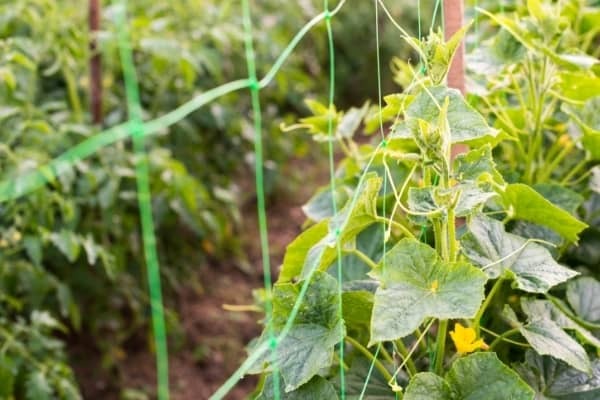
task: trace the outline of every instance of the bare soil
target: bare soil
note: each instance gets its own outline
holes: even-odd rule
[[[197,268],[202,288],[185,288],[177,294],[176,307],[183,330],[182,344],[176,345],[170,344],[170,382],[171,400],[205,400],[235,371],[246,355],[245,348],[249,341],[260,334],[261,328],[258,321],[263,315],[250,312],[233,312],[224,310],[223,304],[240,305],[252,304],[252,290],[263,286],[263,280],[255,198],[251,197],[242,208],[244,224],[241,234],[244,249],[254,270],[244,272],[231,261],[201,265]],[[111,378],[111,374],[101,368],[100,354],[84,343],[75,343],[71,346],[71,357],[74,362],[77,378],[86,399],[97,400],[125,399],[130,400],[153,399],[155,391],[155,366],[154,357],[147,345],[149,338],[142,336],[131,342],[118,365],[119,379]],[[285,169],[284,174],[292,173],[292,177],[275,196],[271,196],[267,205],[271,264],[274,276],[282,260],[285,248],[300,231],[305,218],[301,208],[320,182],[325,182],[328,176],[323,176],[324,168],[318,168],[309,161],[295,161]],[[257,381],[255,376],[248,376],[238,383],[226,398],[232,400],[246,399],[253,390]],[[244,178],[242,188],[247,185],[248,193],[253,193],[252,181]]]

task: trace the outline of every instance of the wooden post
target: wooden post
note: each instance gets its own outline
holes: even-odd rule
[[[90,68],[90,110],[92,117],[93,124],[102,124],[102,85],[101,56],[98,50],[97,41],[97,34],[100,29],[100,0],[89,0],[89,23],[90,45],[90,51],[91,55],[89,64]]]
[[[463,26],[464,5],[463,0],[444,0],[443,4],[444,16],[445,37],[448,39]],[[465,56],[465,49],[464,44],[462,41],[456,52],[448,74],[448,86],[457,89],[465,95],[465,66],[464,62]],[[467,145],[455,145],[452,149],[453,156],[468,151]]]

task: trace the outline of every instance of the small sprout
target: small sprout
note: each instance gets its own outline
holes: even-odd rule
[[[460,323],[456,323],[454,331],[450,331],[450,335],[459,354],[467,354],[479,349],[487,350],[489,348],[487,344],[481,339],[476,339],[476,333],[474,329],[470,327],[464,328]]]

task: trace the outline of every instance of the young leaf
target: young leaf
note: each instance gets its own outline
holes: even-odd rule
[[[428,317],[443,319],[462,318],[472,318],[476,313],[484,297],[484,286],[487,279],[483,273],[466,262],[449,263],[442,261],[434,249],[413,239],[403,239],[387,253],[385,267],[381,262],[371,275],[380,280],[381,286],[376,290],[371,323],[371,337],[369,345],[381,341],[399,339],[412,333]]]
[[[534,392],[515,372],[501,362],[495,354],[482,352],[460,358],[454,362],[450,370],[444,379],[432,373],[419,373],[412,378],[406,390],[403,400],[479,400],[483,399],[490,400],[534,400]]]
[[[432,125],[437,125],[441,107],[444,103],[446,97],[450,99],[447,113],[447,119],[450,131],[452,144],[461,143],[477,146],[487,143],[494,143],[499,140],[500,131],[489,127],[485,119],[465,101],[459,91],[442,86],[428,88],[420,92],[407,108],[405,113],[406,122],[397,126],[391,137],[410,137],[406,134],[418,135],[418,120],[423,120]]]
[[[482,182],[491,181],[500,186],[505,184],[504,179],[498,170],[492,156],[492,149],[490,145],[485,145],[479,148],[473,149],[466,153],[458,155],[454,161],[454,170],[456,175],[456,179],[460,182],[468,181],[477,183]]]
[[[472,219],[468,226],[468,232],[461,237],[461,244],[464,255],[476,265],[484,269],[490,278],[496,278],[503,275],[504,271],[510,271],[514,277],[515,283],[518,288],[525,291],[535,293],[544,293],[554,286],[576,276],[577,272],[566,268],[558,264],[547,249],[540,245],[529,241],[521,237],[505,232],[502,222],[483,216],[477,216]]]
[[[502,202],[513,218],[531,222],[548,227],[558,233],[566,239],[572,242],[577,242],[579,237],[579,233],[589,225],[580,221],[568,212],[556,206],[546,199],[532,188],[524,184],[517,183],[507,185],[504,191],[500,193]]]

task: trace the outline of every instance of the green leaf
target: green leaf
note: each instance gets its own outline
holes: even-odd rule
[[[567,300],[577,315],[587,321],[594,323],[600,323],[600,282],[591,277],[581,277],[568,283],[567,287],[566,296]]]
[[[360,108],[353,107],[346,111],[342,117],[337,128],[337,134],[341,137],[348,138],[352,138],[358,129],[360,125],[367,113],[369,108],[369,103],[365,101],[365,104]]]
[[[554,322],[548,319],[535,318],[519,329],[521,334],[538,354],[551,356],[559,359],[579,370],[587,373],[591,373],[591,363],[583,347],[570,336],[566,333]]]
[[[588,152],[590,156],[593,160],[600,160],[600,116],[598,112],[600,108],[600,90],[599,90],[596,97],[590,98],[581,109],[566,105],[562,105],[561,109],[570,116],[573,121],[579,126],[582,132],[582,137],[581,141],[584,147]]]
[[[500,361],[495,353],[479,352],[459,359],[455,361],[446,377],[447,381],[455,394],[455,398],[463,400],[478,400],[482,399],[491,400],[532,400],[534,395],[533,391],[515,372]]]
[[[48,380],[48,379],[44,373],[40,371],[34,371],[28,375],[27,380],[26,386],[25,397],[28,400],[51,400],[54,398],[52,389]]]
[[[403,399],[406,400],[451,400],[454,398],[449,384],[442,378],[435,374],[430,372],[424,372],[414,375],[406,389]]]
[[[350,200],[339,213],[329,220],[329,226],[327,235],[323,238],[310,249],[307,254],[302,267],[301,277],[304,278],[309,275],[312,270],[316,269],[322,271],[328,268],[337,256],[336,243],[338,239],[342,245],[347,242],[354,239],[359,233],[372,224],[376,222],[376,199],[382,183],[382,179],[370,173],[365,176],[363,183],[355,191],[356,201]]]
[[[312,226],[298,236],[287,246],[280,272],[278,280],[279,283],[289,282],[300,274],[304,263],[310,250],[314,246],[328,234],[328,221],[324,220]]]
[[[320,190],[308,200],[308,202],[301,207],[307,217],[314,221],[319,222],[334,215],[334,210],[332,202],[334,198],[338,210],[341,208],[343,204],[347,201],[348,197],[345,186],[344,185],[337,184],[336,187],[335,195],[332,195],[331,187],[329,186]]]
[[[5,399],[9,399],[13,397],[13,392],[14,388],[15,378],[17,374],[17,369],[13,360],[4,354],[0,358],[0,398]]]
[[[566,211],[556,206],[546,199],[532,188],[524,184],[517,183],[507,185],[504,191],[500,193],[503,205],[511,217],[535,223],[550,228],[571,242],[577,242],[581,231],[587,227],[587,224],[583,223]]]
[[[483,216],[473,217],[468,226],[468,232],[461,237],[461,244],[463,253],[471,262],[485,270],[490,278],[497,278],[509,270],[514,278],[516,287],[527,292],[538,293],[544,293],[554,286],[576,276],[577,272],[566,268],[558,264],[546,248],[521,237],[505,232],[502,222]]]
[[[576,101],[585,101],[600,94],[600,78],[591,73],[580,71],[561,71],[558,75],[559,81],[558,85],[563,96]]]
[[[394,398],[386,379],[377,368],[373,368],[363,397],[361,397],[366,378],[371,367],[371,362],[360,355],[351,358],[351,364],[350,369],[346,372],[344,388],[347,400],[389,400]],[[382,364],[393,374],[394,366],[384,360],[381,360]],[[335,381],[337,392],[341,389],[338,375]]]
[[[339,342],[345,331],[344,325],[338,314],[339,304],[336,280],[326,273],[316,272],[308,286],[306,293],[297,315],[287,335],[278,345],[275,354],[275,362],[285,382],[285,392],[291,392],[307,382],[322,369],[331,366],[335,344]],[[273,314],[272,327],[278,335],[286,324],[289,316],[296,301],[304,281],[295,284],[287,283],[275,284],[273,292]],[[272,354],[267,351],[260,363],[270,362]],[[263,341],[268,339],[263,335]]]
[[[497,169],[492,156],[492,150],[490,145],[485,145],[479,148],[473,149],[463,154],[459,154],[454,161],[454,168],[456,179],[460,182],[468,181],[477,183],[490,181],[500,185],[504,185],[504,179]]]
[[[599,194],[600,194],[600,166],[596,166],[591,169],[590,188],[590,189]]]
[[[59,232],[55,232],[50,234],[50,240],[59,251],[66,257],[69,262],[73,262],[77,260],[80,252],[80,243],[78,237],[74,232],[64,229]]]
[[[457,359],[444,379],[432,373],[419,373],[412,378],[404,396],[404,400],[509,400],[534,400],[534,392],[515,372],[501,362],[495,353],[479,352]]]
[[[370,324],[374,299],[373,294],[367,291],[352,291],[342,293],[342,306],[344,322],[349,335],[350,335],[363,343],[367,342],[369,338]]]
[[[376,292],[372,316],[370,345],[379,341],[394,340],[409,335],[428,317],[443,319],[462,318],[472,318],[476,313],[484,297],[484,286],[487,279],[483,273],[466,262],[449,263],[442,261],[434,249],[413,239],[403,239],[387,253],[385,267],[381,262],[371,275],[380,280],[381,285]]]
[[[574,331],[581,340],[600,349],[600,340],[596,338],[593,334],[578,324],[577,322],[570,319],[568,315],[563,312],[551,302],[547,300],[541,300],[525,298],[521,298],[521,304],[523,312],[531,319],[548,319],[556,323],[560,328],[568,330]]]
[[[595,359],[592,363],[592,375],[577,370],[562,362],[551,357],[538,355],[534,351],[528,350],[525,354],[525,361],[519,364],[514,367],[519,374],[536,392],[536,399],[543,400],[547,399],[564,400],[595,400],[600,398],[600,359]]]
[[[447,190],[443,190],[439,187],[423,187],[421,188],[411,187],[408,192],[408,206],[411,211],[422,213],[430,213],[437,212],[445,215],[452,199],[458,196],[458,200],[455,209],[455,216],[462,217],[475,213],[479,209],[490,199],[498,195],[494,192],[485,190],[472,183],[466,183],[457,185]],[[411,216],[417,222],[426,223],[426,218],[418,216]]]
[[[442,86],[437,86],[421,91],[405,111],[406,122],[397,126],[391,136],[408,138],[419,134],[418,120],[423,120],[437,127],[441,104],[449,97],[447,117],[451,138],[451,144],[462,143],[477,146],[489,142],[498,141],[500,132],[490,127],[482,116],[466,102],[459,91]]]
[[[321,399],[329,399],[334,400],[339,398],[332,384],[325,379],[319,376],[313,377],[310,381],[293,391],[289,392],[284,391],[281,380],[279,380],[281,385],[279,392],[280,396],[276,398],[274,391],[274,384],[272,375],[270,373],[266,379],[261,393],[256,398],[256,400],[305,400],[312,399],[316,400]]]

